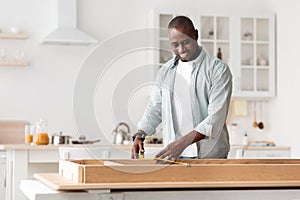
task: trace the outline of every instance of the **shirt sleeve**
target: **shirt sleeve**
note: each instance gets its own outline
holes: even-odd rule
[[[212,72],[211,81],[211,85],[210,89],[208,93],[208,108],[207,112],[208,114],[206,118],[193,129],[206,136],[211,139],[218,137],[220,133],[221,133],[225,123],[227,115],[231,97],[232,91],[232,75],[229,68],[226,64],[220,63],[216,64],[220,66],[215,68],[215,71]]]
[[[150,97],[148,104],[141,120],[138,124],[138,128],[139,130],[143,130],[147,135],[151,135],[155,133],[156,131],[156,127],[161,123],[162,119],[162,107],[161,109],[162,101],[161,80],[160,82],[161,73],[159,73],[157,77],[153,88]]]

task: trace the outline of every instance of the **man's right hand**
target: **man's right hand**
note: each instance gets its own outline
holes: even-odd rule
[[[140,150],[142,152],[144,152],[144,143],[143,145],[144,138],[140,138],[139,136],[136,136],[133,142],[132,153],[132,159],[137,159],[139,158],[139,154]]]

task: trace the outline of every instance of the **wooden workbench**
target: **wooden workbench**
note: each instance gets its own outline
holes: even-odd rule
[[[180,161],[180,164],[155,164],[154,160],[147,159],[143,160],[80,160],[60,161],[59,173],[47,173],[35,174],[34,177],[54,190],[71,190],[94,189],[121,189],[176,188],[221,188],[266,187],[300,187],[300,159],[244,159],[240,160],[236,159],[188,160]],[[189,162],[189,166],[184,164]]]
[[[190,167],[179,164],[171,164],[151,171],[147,171],[153,165],[152,161],[109,160],[89,161],[84,160],[78,161],[71,161],[69,164],[73,166],[66,178],[58,173],[42,173],[33,175],[38,180],[22,180],[20,188],[29,200],[44,200],[48,199],[65,200],[73,199],[71,200],[91,199],[98,200],[103,199],[126,200],[140,200],[191,199],[208,199],[213,200],[236,199],[250,200],[257,199],[284,200],[299,199],[300,195],[300,160],[296,159],[291,159],[245,160],[218,159],[220,160],[192,160]],[[93,177],[87,174],[92,172],[96,179],[84,179],[73,178],[68,177],[78,169],[82,170],[82,176]],[[118,162],[118,164],[109,166],[103,163],[108,162]],[[131,170],[141,168],[143,173],[136,173]],[[169,177],[171,175],[177,177],[177,180]],[[66,168],[65,164],[60,170]],[[92,180],[98,180],[92,184]],[[98,181],[102,178],[103,181]]]

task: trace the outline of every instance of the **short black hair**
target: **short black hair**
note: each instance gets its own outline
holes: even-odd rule
[[[184,16],[177,16],[171,20],[168,25],[168,29],[174,28],[176,29],[180,29],[182,28],[188,30],[193,30],[194,32],[195,28],[192,21],[188,17]]]

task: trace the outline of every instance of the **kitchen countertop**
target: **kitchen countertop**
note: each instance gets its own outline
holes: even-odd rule
[[[129,149],[133,146],[131,145],[118,145],[90,144],[73,144],[53,145],[33,145],[33,146],[25,144],[0,144],[0,150],[42,150],[44,149],[49,150],[53,149],[54,150],[59,149],[59,147],[112,147],[125,149]],[[247,146],[243,148],[246,150],[288,150],[291,148],[288,146],[276,146],[258,147]],[[163,145],[161,144],[145,144],[145,147],[163,147]]]
[[[111,147],[120,148],[129,149],[133,146],[131,145],[113,145],[95,144],[73,144],[55,145],[33,145],[33,146],[25,144],[0,144],[0,150],[55,150],[60,148],[58,147]],[[163,145],[161,144],[145,144],[145,147],[163,147]]]
[[[85,149],[89,148],[97,150],[104,151],[100,154],[104,156],[110,156],[111,151],[124,152],[130,152],[132,145],[117,145],[101,144],[101,142],[94,144],[81,144],[59,145],[35,145],[33,146],[25,144],[0,144],[0,151],[5,152],[6,162],[6,183],[7,187],[6,191],[6,199],[13,200],[25,200],[25,196],[21,192],[19,188],[21,180],[27,179],[32,176],[32,172],[57,172],[58,162],[61,158],[60,149]],[[154,144],[146,144],[145,148],[153,149],[157,150],[162,147],[162,145]]]
[[[290,147],[288,146],[273,146],[257,147],[251,146],[247,146],[243,148],[245,148],[245,150],[290,150]]]

